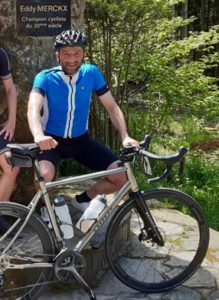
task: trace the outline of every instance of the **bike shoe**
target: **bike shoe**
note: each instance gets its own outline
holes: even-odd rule
[[[83,213],[88,207],[89,206],[89,202],[78,202],[75,197],[71,200],[71,205],[76,209]]]

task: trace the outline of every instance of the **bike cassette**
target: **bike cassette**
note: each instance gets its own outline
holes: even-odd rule
[[[72,250],[67,250],[65,251],[59,255],[55,262],[55,273],[57,277],[61,282],[66,283],[70,283],[75,282],[74,270],[77,270],[78,273],[83,276],[84,272],[85,272],[86,264],[84,257],[80,254]]]

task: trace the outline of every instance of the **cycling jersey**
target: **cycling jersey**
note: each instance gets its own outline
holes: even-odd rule
[[[46,133],[66,138],[78,137],[85,133],[88,128],[88,121],[90,106],[92,92],[95,91],[98,96],[105,94],[109,89],[106,84],[104,77],[96,66],[88,64],[82,64],[78,72],[72,76],[66,75],[60,66],[52,68],[48,70],[44,70],[37,75],[34,81],[33,87],[44,96],[44,101],[42,119],[43,128]]]
[[[5,79],[9,77],[11,77],[10,66],[8,57],[4,49],[2,48],[0,48],[0,77],[1,79]]]

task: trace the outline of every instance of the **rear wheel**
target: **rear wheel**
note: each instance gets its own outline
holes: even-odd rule
[[[0,260],[1,258],[0,273],[1,280],[0,289],[0,299],[4,300],[26,299],[30,299],[34,300],[39,298],[50,280],[53,273],[53,267],[31,267],[31,264],[38,263],[52,262],[54,254],[54,245],[48,230],[37,215],[32,215],[25,227],[9,249],[5,251],[13,237],[20,227],[29,211],[27,208],[21,205],[13,203],[0,203]],[[3,236],[8,230],[20,217],[21,221],[7,237],[3,238]],[[30,268],[25,268],[25,265],[30,265]],[[21,268],[23,264],[24,269]]]
[[[164,246],[160,246],[151,240],[136,207],[136,203],[134,199],[129,199],[122,205],[114,216],[109,226],[106,238],[106,253],[110,267],[116,276],[125,284],[133,289],[149,293],[163,292],[177,286],[185,281],[195,272],[202,262],[206,254],[209,240],[209,231],[207,221],[198,203],[189,196],[179,191],[168,189],[157,189],[143,193],[143,198],[149,209],[154,221],[164,240]],[[121,235],[128,237],[121,247]],[[128,222],[129,226],[125,226]]]

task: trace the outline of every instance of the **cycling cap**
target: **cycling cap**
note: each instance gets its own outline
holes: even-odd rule
[[[54,47],[57,50],[64,47],[75,46],[80,46],[84,48],[86,45],[87,47],[87,40],[86,38],[80,31],[76,30],[68,30],[64,31],[57,36],[55,40]]]

